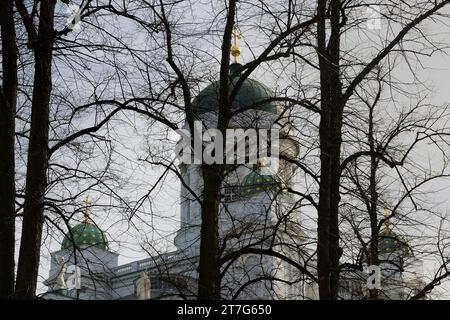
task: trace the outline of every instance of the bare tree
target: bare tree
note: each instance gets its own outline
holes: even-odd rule
[[[408,278],[413,278],[414,282],[404,282],[405,299],[412,296],[424,298],[423,290],[429,293],[431,289],[424,280],[426,275],[417,273],[415,261],[425,261],[432,256],[439,259],[442,251],[434,245],[441,242],[439,234],[448,227],[442,222],[438,228],[433,228],[433,223],[440,214],[433,206],[428,206],[423,196],[433,190],[433,182],[440,181],[444,182],[449,176],[446,171],[448,140],[448,105],[436,106],[428,104],[420,93],[409,94],[409,98],[417,100],[408,105],[400,97],[401,93],[393,88],[388,76],[392,71],[393,67],[387,64],[374,70],[373,74],[356,93],[357,97],[344,115],[346,157],[342,162],[342,201],[340,209],[342,215],[341,226],[345,262],[340,267],[351,267],[360,272],[364,270],[363,265],[380,265],[380,263],[391,263]],[[400,261],[386,261],[382,254],[388,241],[392,241],[402,257]],[[368,290],[367,299],[389,298],[390,294],[383,288]],[[389,112],[392,120],[388,123],[384,119],[384,111],[399,100],[399,107]],[[433,164],[423,162],[419,155],[425,152],[433,153]],[[379,215],[382,210],[386,210],[387,216]],[[444,258],[441,265],[444,269],[447,262]],[[418,88],[424,84],[418,83],[413,84]],[[445,274],[440,274],[440,281],[445,278]],[[389,229],[394,226],[395,232]]]
[[[377,53],[366,61],[361,61],[362,66],[357,72],[349,71],[342,67],[344,60],[341,40],[343,35],[354,27],[358,27],[358,22],[353,20],[352,11],[358,8],[365,8],[370,5],[362,1],[357,3],[334,0],[328,2],[324,0],[319,0],[317,4],[317,43],[318,65],[320,76],[321,121],[319,126],[321,161],[318,219],[318,270],[320,299],[336,299],[339,285],[339,261],[342,251],[339,245],[339,231],[340,175],[343,115],[356,89],[367,77],[376,66],[391,54],[398,50],[405,52],[405,42],[408,35],[416,30],[418,25],[447,5],[448,1],[424,3],[425,9],[420,10],[413,5],[404,8],[394,5],[394,9],[408,14],[409,19],[401,23],[400,30],[385,39],[385,43],[381,48],[377,48]],[[379,1],[380,7],[390,8],[391,4]],[[395,17],[386,17],[395,23]]]
[[[15,150],[14,146],[15,126],[15,119],[17,91],[17,50],[13,3],[12,1],[5,1],[0,4],[0,20],[2,55],[2,85],[0,89],[0,143],[2,146],[2,150],[0,154],[0,187],[0,232],[0,298],[11,298],[14,291],[15,259],[14,255],[15,249]]]
[[[55,0],[40,1],[38,29],[36,31],[33,19],[21,1],[16,2],[27,30],[30,41],[29,45],[33,48],[35,55],[35,63],[32,104],[32,114],[28,155],[27,176],[24,210],[23,214],[24,218],[18,266],[15,295],[19,298],[32,298],[35,294],[38,271],[42,230],[44,220],[43,209],[43,202],[46,184],[46,177],[48,162],[48,140],[49,118],[49,107],[52,84],[51,70],[53,49],[54,20]]]
[[[387,202],[396,214],[401,211],[392,199],[384,200],[378,189],[380,166],[402,170],[412,149],[390,148],[390,141],[400,134],[405,123],[402,117],[389,139],[378,141],[375,133],[374,110],[381,93],[372,102],[363,94],[374,81],[373,77],[386,60],[400,56],[419,56],[425,53],[413,45],[430,41],[433,53],[441,45],[428,39],[418,25],[429,18],[440,17],[439,13],[450,1],[416,1],[410,4],[396,4],[389,1],[375,1],[387,12],[384,18],[390,28],[379,46],[363,25],[368,21],[360,14],[375,3],[364,1],[259,1],[243,3],[233,0],[211,5],[211,10],[200,24],[186,14],[194,3],[179,1],[130,1],[126,3],[87,1],[81,12],[81,19],[93,33],[86,37],[74,33],[66,26],[58,28],[55,1],[38,1],[25,5],[22,0],[16,0],[15,4],[22,20],[20,27],[26,30],[27,43],[35,58],[21,51],[22,71],[34,69],[33,83],[22,83],[16,120],[21,130],[17,134],[19,153],[20,169],[17,175],[17,214],[24,217],[16,287],[16,297],[31,298],[35,294],[42,237],[67,229],[76,218],[78,200],[90,191],[113,201],[105,206],[115,213],[121,212],[124,224],[136,231],[135,222],[150,224],[149,219],[154,216],[152,197],[169,173],[179,178],[186,187],[182,174],[167,155],[157,156],[163,148],[156,140],[169,141],[170,132],[183,126],[183,120],[192,133],[197,116],[193,99],[203,86],[213,80],[218,80],[217,115],[213,125],[225,136],[231,120],[247,110],[233,110],[233,102],[246,79],[264,70],[276,80],[277,96],[269,100],[282,106],[304,152],[297,158],[283,159],[296,165],[302,185],[292,185],[286,190],[301,199],[278,215],[275,225],[252,228],[247,221],[233,220],[239,226],[223,237],[220,233],[220,216],[228,206],[221,193],[230,168],[220,164],[201,164],[203,188],[199,194],[189,189],[189,193],[201,207],[200,244],[197,292],[198,299],[219,299],[223,288],[227,287],[232,297],[238,298],[255,284],[287,281],[273,273],[247,274],[245,285],[233,291],[226,277],[227,271],[239,265],[247,256],[274,257],[280,260],[279,269],[293,267],[299,274],[289,283],[294,287],[307,278],[311,283],[318,282],[320,299],[338,299],[340,257],[348,258],[347,229],[343,232],[341,218],[345,218],[349,185],[353,186],[352,196],[364,201],[365,209],[357,211],[369,219],[369,243],[363,230],[355,229],[362,240],[351,243],[351,251],[361,247],[372,264],[378,263],[378,237],[383,221],[377,213],[381,203]],[[145,191],[138,200],[132,200],[124,190],[131,185],[119,168],[118,154],[127,149],[127,139],[122,131],[125,127],[134,128],[136,137],[152,139],[147,155],[120,156],[138,167],[161,167],[163,171],[152,187],[142,181],[133,186]],[[236,27],[254,36],[255,50],[235,78],[230,77],[230,59],[232,32]],[[13,14],[8,18],[9,9],[2,12],[2,53],[11,59],[15,41],[10,31]],[[302,209],[317,225],[317,237],[291,217],[291,213]],[[363,32],[372,44],[370,50],[354,47],[344,40],[355,32]],[[360,116],[360,105],[366,106],[363,124],[369,131],[363,138],[356,141],[349,138],[361,134],[361,129],[351,124]],[[11,271],[11,236],[14,225],[8,224],[7,233],[5,269]],[[8,79],[14,79],[14,64],[3,58],[3,89],[7,91],[7,67],[11,68]],[[431,130],[436,115],[429,114],[413,125]],[[439,136],[431,131],[416,139],[412,146]],[[404,198],[413,199],[403,171],[398,177],[407,191]],[[277,249],[282,248],[301,251],[305,255],[293,258]],[[390,77],[393,71],[389,68],[382,79],[393,88],[397,85]],[[2,182],[2,196],[13,190],[14,182]],[[246,246],[237,248],[229,245],[236,242],[244,243],[251,234],[252,242]],[[415,168],[408,174],[411,182],[418,176],[423,168]],[[305,250],[313,244],[317,245],[317,273],[315,269],[315,251]],[[8,161],[4,172],[14,172],[14,162]],[[14,210],[11,198],[5,197],[10,206],[9,217]],[[10,104],[14,101],[14,86],[10,87]],[[413,110],[402,115],[406,120],[418,110]],[[213,75],[212,65],[218,68],[218,79]],[[148,130],[147,137],[140,130],[144,123]],[[23,191],[23,175],[26,167],[26,187]],[[126,30],[138,30],[132,37]],[[9,160],[14,153],[10,144]],[[43,232],[46,220],[49,232]],[[273,206],[283,201],[275,198]],[[4,138],[11,137],[10,128]],[[361,174],[368,167],[369,175]]]

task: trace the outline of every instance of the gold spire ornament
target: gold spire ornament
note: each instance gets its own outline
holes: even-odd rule
[[[91,221],[89,213],[89,207],[91,207],[93,202],[92,201],[88,196],[83,201],[83,202],[85,206],[83,214],[84,214],[84,218],[83,223],[85,224],[89,224]]]
[[[384,208],[384,215],[386,219],[384,223],[386,231],[388,232],[392,231],[392,228],[390,220],[388,218],[390,215],[390,210],[388,208]]]
[[[239,57],[241,52],[241,48],[238,46],[237,41],[239,39],[241,39],[241,37],[238,33],[236,29],[233,29],[233,30],[232,34],[234,39],[234,43],[232,47],[231,48],[231,54],[234,58],[234,63],[238,63],[238,57]]]

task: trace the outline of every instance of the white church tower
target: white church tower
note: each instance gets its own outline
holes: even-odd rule
[[[299,155],[299,145],[290,134],[290,127],[285,118],[281,104],[275,103],[275,94],[261,82],[251,78],[245,78],[232,102],[233,115],[228,128],[256,132],[257,136],[275,127],[280,128],[276,139],[269,140],[271,145],[278,145],[277,154],[266,153],[268,149],[260,139],[257,147],[246,142],[248,149],[258,150],[255,163],[227,165],[227,174],[221,187],[221,198],[219,222],[221,257],[231,257],[221,262],[223,275],[221,285],[223,299],[317,299],[315,285],[307,285],[304,274],[286,261],[294,261],[300,265],[306,264],[301,253],[304,248],[302,244],[304,239],[300,226],[299,210],[292,195],[289,191],[296,166],[291,162]],[[104,234],[89,217],[87,201],[85,211],[85,220],[66,234],[60,250],[52,254],[52,263],[49,279],[44,283],[50,287],[44,298],[53,299],[132,299],[196,297],[197,270],[200,242],[201,210],[200,200],[203,186],[201,164],[180,164],[181,178],[180,228],[173,240],[177,250],[118,266],[117,254],[110,251]],[[215,128],[217,122],[219,85],[218,81],[206,86],[193,101],[196,119],[202,122],[204,128]],[[235,33],[235,45],[231,48],[236,60],[230,67],[231,88],[238,82],[243,66],[236,62],[240,50],[236,43]],[[230,255],[237,252],[243,253],[238,255]]]
[[[274,102],[275,95],[266,85],[254,79],[245,78],[232,103],[232,109],[235,113],[230,122],[229,128],[248,130],[253,129],[258,133],[262,130],[270,130],[276,126],[284,128],[279,131],[279,156],[258,156],[257,163],[229,165],[228,173],[222,184],[219,224],[220,241],[223,248],[222,256],[245,247],[256,254],[245,253],[234,261],[225,262],[222,268],[227,270],[221,285],[223,298],[232,298],[238,288],[245,284],[238,298],[268,299],[301,298],[298,293],[308,291],[307,296],[313,295],[313,290],[283,284],[283,281],[290,281],[300,273],[284,261],[269,254],[257,254],[265,250],[278,252],[296,261],[302,261],[298,251],[292,249],[295,245],[292,238],[295,234],[297,243],[301,242],[301,235],[298,210],[292,211],[294,199],[287,191],[291,184],[295,166],[289,159],[295,159],[299,152],[299,147],[295,139],[289,136],[289,125],[283,117],[283,108]],[[202,172],[200,164],[180,164],[180,170],[183,178],[181,190],[181,227],[175,238],[175,244],[178,250],[191,257],[198,257],[200,242],[201,206],[198,200],[202,194]],[[206,86],[192,102],[196,118],[202,122],[204,129],[216,128],[219,106],[218,100],[220,85],[218,81]],[[235,57],[235,63],[230,65],[231,91],[241,76],[242,65],[236,63],[241,49],[237,47],[235,34],[235,44],[232,48],[232,53]],[[249,146],[247,142],[246,156],[251,148],[256,152],[256,146]],[[280,228],[279,225],[283,220],[287,223]],[[279,279],[282,281],[269,281],[264,279]]]

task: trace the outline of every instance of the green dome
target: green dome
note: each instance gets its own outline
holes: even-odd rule
[[[272,113],[277,115],[277,105],[273,102],[260,103],[263,101],[275,97],[273,92],[270,89],[260,82],[253,79],[246,78],[243,83],[232,104],[233,109],[243,109],[252,106],[256,106],[252,109],[260,110]],[[208,86],[198,94],[198,95],[193,101],[193,106],[197,114],[214,111],[218,112],[218,106],[220,82],[216,81]],[[230,65],[230,69],[233,74],[237,74],[241,65],[237,64]],[[239,77],[232,77],[231,91],[234,84],[238,81]]]
[[[108,249],[108,243],[106,237],[102,231],[94,224],[88,222],[84,222],[79,224],[72,228],[70,233],[66,234],[62,243],[61,249],[66,249],[70,248],[74,246],[79,247],[83,245],[94,246],[101,249],[106,250]]]
[[[264,191],[268,191],[277,192],[282,190],[284,184],[281,178],[275,173],[271,172],[266,172],[270,168],[264,167],[253,171],[246,175],[243,180],[241,186],[241,194],[244,196],[258,193]]]
[[[392,230],[388,229],[384,229],[380,234],[379,245],[379,250],[380,254],[385,254],[392,253],[396,252],[401,253],[404,255],[408,255],[411,251],[405,241],[399,238]]]

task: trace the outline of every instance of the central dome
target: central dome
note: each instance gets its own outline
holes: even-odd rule
[[[102,231],[94,224],[89,222],[84,222],[79,224],[72,228],[68,234],[66,234],[62,243],[61,249],[75,248],[79,247],[83,245],[96,247],[104,250],[108,250],[108,243],[106,237]]]
[[[236,110],[250,108],[255,110],[259,110],[275,114],[277,114],[277,105],[273,102],[267,102],[267,100],[276,97],[270,89],[260,82],[256,80],[247,78],[243,82],[240,89],[232,103],[233,110]],[[215,81],[200,92],[193,102],[194,109],[198,115],[208,112],[218,112],[219,106],[219,97],[220,83],[219,81]],[[231,82],[231,91],[239,78],[239,71],[242,66],[236,63],[231,65],[230,64]]]

